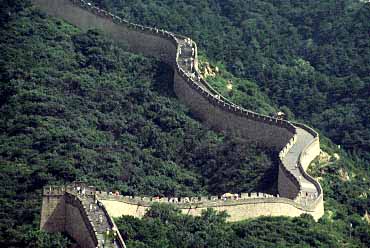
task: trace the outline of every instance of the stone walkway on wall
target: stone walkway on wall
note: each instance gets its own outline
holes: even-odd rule
[[[187,72],[188,76],[192,78],[196,83],[206,91],[212,94],[207,87],[204,86],[198,77],[197,73],[192,65],[194,64],[193,57],[193,51],[192,42],[188,39],[189,40],[181,39],[177,39],[180,51],[181,51],[179,55],[178,61],[177,61],[180,67],[181,68],[186,72]]]
[[[99,245],[98,247],[113,247],[122,248],[114,239],[114,242],[105,240],[105,238],[107,231],[112,232],[112,227],[109,223],[108,219],[109,217],[107,216],[102,208],[102,205],[96,201],[94,195],[87,195],[83,196],[76,191],[68,191],[70,193],[77,196],[81,199],[84,206],[86,210],[87,215],[92,222],[93,226],[94,226],[97,233],[97,237]]]
[[[306,195],[317,195],[318,193],[316,188],[313,184],[303,177],[301,172],[297,166],[298,164],[299,157],[301,153],[306,146],[311,143],[314,138],[312,134],[305,130],[301,128],[297,127],[296,129],[297,133],[297,140],[295,144],[291,148],[288,153],[284,158],[282,162],[287,169],[297,178],[300,183],[301,187],[301,197],[305,199]]]
[[[301,172],[297,166],[298,164],[299,157],[304,148],[314,139],[314,136],[307,131],[301,128],[296,127],[297,135],[297,139],[296,143],[292,146],[288,153],[284,158],[282,162],[285,166],[296,178],[300,182],[301,188],[301,195],[299,200],[304,199],[303,204],[307,204],[307,200],[311,201],[311,196],[316,196],[317,198],[318,193],[316,187],[311,182],[304,178]],[[194,69],[192,65],[194,56],[192,48],[192,42],[188,39],[178,39],[179,47],[181,51],[179,55],[178,62],[179,66],[200,86],[211,94],[213,93],[205,86],[204,86],[197,76],[197,73]]]

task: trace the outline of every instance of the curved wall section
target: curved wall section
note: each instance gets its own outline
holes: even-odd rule
[[[66,207],[65,222],[65,231],[82,247],[95,247],[98,245],[98,241],[92,226],[81,201],[76,197],[70,194],[66,193],[65,196]]]
[[[119,217],[123,215],[133,216],[138,218],[142,218],[153,203],[155,202],[175,205],[183,214],[195,216],[200,216],[202,212],[208,208],[211,208],[217,211],[226,211],[229,215],[227,221],[232,222],[244,220],[250,218],[254,218],[262,216],[288,216],[295,217],[304,213],[312,215],[315,220],[317,220],[322,216],[323,212],[320,205],[316,205],[313,207],[303,207],[289,199],[270,196],[260,193],[251,193],[251,196],[240,198],[237,200],[226,200],[214,199],[212,200],[206,199],[184,203],[185,202],[173,202],[173,199],[164,198],[159,200],[141,199],[134,198],[118,197],[103,195],[98,195],[101,201],[104,205],[109,213],[113,217]]]
[[[250,211],[258,215],[263,215],[258,209],[258,204],[267,203],[261,208],[266,215],[282,215],[295,216],[299,213],[311,213],[316,219],[323,214],[323,196],[320,184],[305,172],[310,162],[320,153],[318,133],[304,125],[273,118],[244,109],[226,99],[211,87],[201,76],[198,69],[197,48],[195,43],[188,38],[166,31],[134,24],[113,15],[92,5],[85,0],[32,0],[35,5],[49,14],[59,17],[84,30],[93,29],[99,29],[119,44],[123,44],[132,52],[154,57],[172,66],[174,73],[174,90],[179,99],[187,105],[191,111],[210,127],[220,131],[237,133],[249,142],[268,147],[275,148],[279,153],[280,163],[279,167],[278,188],[280,198],[272,204],[271,200],[262,200],[256,203],[245,202],[249,207],[238,207],[240,211]],[[283,205],[276,205],[281,203],[290,206],[285,209],[293,208],[298,211],[273,210],[284,208]],[[58,206],[56,197],[54,206],[57,211]],[[256,206],[256,211],[250,209],[251,205]],[[189,211],[197,213],[198,209]],[[232,207],[242,205],[238,203]],[[54,229],[50,223],[50,230]],[[231,206],[226,206],[232,211]],[[135,205],[139,209],[141,205]],[[243,216],[249,216],[246,212]],[[47,223],[46,219],[43,223]]]
[[[293,135],[290,131],[285,128],[258,121],[245,117],[241,111],[237,112],[228,105],[214,97],[209,93],[191,81],[179,75],[180,74],[175,70],[174,86],[174,90],[179,99],[187,105],[197,117],[203,120],[207,126],[219,131],[233,132],[239,134],[249,142],[280,149],[286,144]]]
[[[45,187],[43,191],[43,202],[42,207],[40,229],[50,232],[65,232],[77,242],[82,247],[97,247],[98,243],[93,227],[87,216],[83,205],[80,199],[66,192],[64,187]]]
[[[306,147],[305,148],[300,155],[300,163],[304,170],[306,170],[313,159],[315,159],[320,153],[320,147],[319,138],[317,137]]]
[[[82,1],[76,0],[33,0],[33,3],[41,9],[52,15],[63,19],[85,31],[92,29],[98,29],[119,44],[126,46],[129,51],[142,54],[145,56],[150,56],[155,57],[171,65],[175,65],[176,53],[177,47],[175,41],[171,41],[170,33],[168,32],[151,29],[151,31],[140,25],[131,24],[119,18],[114,16],[107,12],[91,6],[86,2],[86,9],[79,7]]]
[[[236,105],[232,106],[228,103],[225,105],[223,101],[218,100],[211,94],[202,96],[201,93],[207,93],[201,88],[191,88],[187,82],[190,79],[189,76],[179,72],[176,61],[177,57],[178,44],[178,40],[174,34],[166,31],[149,28],[143,26],[130,23],[112,15],[107,12],[91,6],[86,2],[85,8],[81,8],[81,0],[34,0],[34,3],[49,14],[62,18],[75,25],[83,30],[94,29],[102,30],[105,34],[117,42],[126,45],[130,51],[157,58],[171,65],[175,70],[174,86],[176,94],[180,100],[187,104],[191,111],[203,120],[207,125],[220,131],[232,132],[236,132],[246,139],[250,142],[258,143],[259,145],[281,149],[294,134],[294,127],[287,122],[260,115],[252,112],[247,116],[247,111],[235,109]]]

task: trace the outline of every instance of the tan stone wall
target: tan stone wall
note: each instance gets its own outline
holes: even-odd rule
[[[312,215],[317,220],[322,216],[317,214],[316,215],[316,211],[305,211],[287,203],[269,202],[258,202],[256,203],[246,203],[239,205],[229,206],[211,207],[217,211],[226,211],[230,216],[226,221],[233,222],[264,216],[287,216],[294,217],[299,216],[304,213],[308,213]],[[207,208],[198,208],[194,209],[182,209],[183,214],[189,214],[195,216],[199,216],[203,210]]]
[[[119,25],[115,23],[107,16],[105,16],[103,12],[95,14],[89,12],[72,4],[71,0],[33,0],[34,4],[51,15],[61,18],[85,31],[92,29],[97,29],[101,31],[111,39],[126,46],[129,51],[142,54],[146,56],[153,56],[171,65],[175,64],[177,46],[162,34],[145,32],[138,28],[134,29],[124,25]]]
[[[305,171],[308,167],[312,160],[316,158],[320,153],[320,147],[319,138],[317,137],[317,138],[303,150],[300,156],[300,163]]]
[[[65,231],[82,247],[87,247],[96,248],[96,242],[87,225],[86,220],[86,215],[82,206],[77,202],[79,201],[74,201],[74,203],[69,202],[66,206],[65,225]]]
[[[84,208],[79,200],[73,196],[65,192],[64,187],[45,187],[43,194],[43,199],[41,217],[40,229],[51,233],[58,232],[67,232],[77,243],[83,247],[91,248],[95,248],[97,243],[96,237],[92,229],[93,229],[88,219]]]
[[[257,143],[269,147],[273,147],[280,149],[285,146],[285,145],[293,135],[288,129],[247,118],[240,114],[234,113],[225,107],[221,106],[217,106],[214,98],[206,95],[201,95],[198,91],[191,87],[177,71],[175,71],[174,90],[179,99],[188,106],[197,117],[204,121],[205,124],[215,130],[238,133],[250,143]]]
[[[65,204],[64,195],[50,195],[48,196],[43,196],[42,205],[41,218],[40,225],[40,229],[49,232],[63,232],[65,229]]]
[[[310,210],[305,210],[282,198],[280,199],[274,198],[269,200],[265,199],[252,200],[249,202],[244,202],[240,204],[234,204],[226,205],[222,203],[210,206],[200,206],[195,205],[185,208],[178,206],[181,210],[183,214],[188,214],[194,216],[199,216],[203,210],[205,210],[210,207],[218,211],[226,211],[230,216],[226,221],[234,222],[262,216],[289,216],[294,217],[306,213],[311,214],[316,221],[323,215],[323,204],[317,204],[317,207]],[[102,200],[102,201],[111,217],[120,217],[123,215],[127,215],[142,218],[149,206],[131,204],[126,202],[109,200]]]
[[[50,14],[62,18],[84,30],[95,28],[102,30],[106,35],[118,43],[126,44],[130,51],[142,54],[146,56],[153,56],[171,65],[174,69],[174,90],[179,99],[187,105],[192,112],[205,122],[207,126],[220,131],[238,133],[248,141],[279,150],[286,146],[296,132],[294,127],[291,123],[243,110],[225,100],[216,99],[193,82],[177,67],[176,60],[177,46],[174,35],[165,31],[160,31],[127,22],[113,16],[106,12],[85,5],[81,8],[73,4],[71,0],[33,0],[34,4]],[[279,173],[279,191],[286,197],[294,198],[299,188],[287,172],[280,168]],[[301,161],[304,170],[319,151],[319,138],[306,149],[307,154],[302,154]],[[146,208],[137,205],[133,206],[126,206],[123,211],[135,216],[144,214]],[[280,215],[281,211],[269,209],[278,207],[279,203],[263,202],[269,207],[265,209],[267,214]],[[294,208],[302,212],[294,203],[282,203],[288,205],[287,209]],[[255,212],[249,203],[250,213],[258,213],[257,204]],[[295,215],[295,211],[287,211],[282,215]],[[197,210],[191,210],[196,214]],[[47,211],[44,216],[48,216]],[[77,0],[73,0],[76,2],[81,3]]]
[[[281,197],[285,197],[290,199],[294,199],[297,195],[299,193],[300,189],[298,182],[288,174],[286,170],[283,169],[282,165],[279,166],[278,185],[278,191]]]
[[[110,216],[115,217],[120,217],[124,215],[132,216],[140,218],[144,216],[148,207],[144,206],[140,206],[135,204],[131,204],[123,202],[118,201],[106,200],[101,200],[101,201],[104,205]]]

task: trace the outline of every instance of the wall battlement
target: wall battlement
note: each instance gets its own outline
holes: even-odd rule
[[[127,204],[140,206],[145,207],[150,207],[152,204],[157,203],[171,204],[174,205],[180,209],[199,208],[203,208],[224,207],[238,205],[257,203],[283,203],[290,204],[304,211],[310,212],[318,206],[316,201],[309,202],[305,205],[301,204],[290,199],[271,195],[263,193],[250,193],[234,194],[238,197],[223,198],[222,196],[210,196],[188,197],[151,197],[133,196],[111,195],[106,192],[101,192],[97,191],[97,196],[101,201],[105,202],[109,201],[120,202]]]
[[[108,213],[105,207],[96,197],[96,192],[95,187],[88,186],[83,183],[75,183],[67,186],[50,186],[44,187],[43,194],[43,200],[40,227],[41,229],[50,232],[65,232],[77,242],[82,247],[102,247],[108,242],[104,236],[105,232],[115,233],[115,239],[111,241],[113,247],[126,248],[125,244],[112,218]]]
[[[174,91],[179,99],[210,128],[227,133],[232,132],[236,133],[242,137],[248,142],[252,142],[262,146],[274,148],[279,152],[279,163],[278,190],[280,197],[270,197],[258,199],[258,203],[254,200],[243,205],[249,208],[238,207],[238,211],[249,211],[255,213],[248,215],[240,214],[225,205],[218,205],[217,209],[227,208],[231,212],[235,212],[233,220],[264,215],[279,215],[296,216],[302,213],[310,213],[317,219],[323,215],[323,194],[321,186],[316,180],[305,172],[310,162],[320,153],[319,136],[314,130],[304,125],[270,117],[247,110],[233,103],[221,95],[203,79],[198,69],[197,44],[189,38],[163,30],[132,23],[96,7],[84,0],[32,0],[37,7],[51,15],[65,20],[85,31],[92,28],[101,29],[103,33],[119,44],[124,43],[131,52],[140,53],[146,56],[154,57],[170,65],[174,71]],[[58,191],[53,189],[48,193],[57,195]],[[277,207],[286,209],[277,211],[272,209]],[[114,202],[109,199],[105,202]]]

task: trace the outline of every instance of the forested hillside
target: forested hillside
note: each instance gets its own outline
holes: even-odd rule
[[[241,0],[225,0],[177,1],[95,0],[95,2],[104,8],[108,8],[117,14],[132,21],[162,28],[192,37],[206,54],[211,61],[224,63],[234,75],[254,81],[275,105],[286,110],[285,106],[294,113],[296,118],[317,128],[338,144],[370,161],[370,43],[370,4],[364,1],[344,0],[309,1]],[[244,91],[244,95],[249,95],[242,85],[238,90]]]
[[[361,240],[360,242],[353,240],[348,241],[348,233],[342,233],[340,226],[330,227],[333,223],[325,221],[317,223],[308,215],[304,215],[298,218],[272,217],[262,217],[257,219],[235,223],[228,223],[225,221],[226,213],[218,213],[210,209],[206,211],[199,217],[188,216],[180,214],[179,211],[170,206],[165,205],[163,206],[154,206],[146,215],[143,219],[137,219],[130,216],[123,217],[116,222],[123,236],[128,238],[127,246],[136,248],[163,247],[174,248],[197,247],[201,248],[212,247],[279,247],[279,248],[290,247],[365,247],[369,245],[367,230],[367,225],[358,226],[356,222],[356,230],[351,230],[351,235],[359,235]]]
[[[164,195],[186,195],[217,194],[227,192],[274,191],[277,165],[275,152],[245,144],[237,137],[223,136],[204,127],[176,98],[172,90],[172,72],[167,66],[155,60],[128,53],[124,47],[117,47],[95,30],[85,33],[59,19],[51,18],[27,6],[28,1],[0,1],[0,200],[0,247],[66,247],[69,239],[59,234],[51,235],[38,231],[42,186],[49,184],[61,184],[83,179],[103,189],[119,190],[125,194]],[[119,228],[130,247],[370,247],[370,227],[364,215],[370,211],[369,125],[370,63],[369,25],[370,5],[354,1],[230,1],[226,0],[174,1],[99,0],[97,4],[135,22],[163,28],[192,37],[199,44],[203,62],[207,60],[220,68],[220,74],[208,80],[228,97],[245,107],[268,114],[282,108],[289,117],[313,125],[321,134],[322,148],[332,157],[314,162],[310,172],[323,184],[326,214],[317,224],[309,215],[298,218],[260,218],[233,224],[225,224],[225,215],[209,211],[200,217],[183,216],[169,206],[155,206],[142,221],[127,216],[118,220]],[[228,91],[225,84],[229,79],[234,82],[234,91]],[[342,145],[346,150],[338,149],[337,144]]]
[[[124,194],[156,196],[185,196],[215,194],[227,192],[274,191],[277,174],[276,152],[244,144],[238,137],[223,136],[210,131],[190,115],[188,111],[175,97],[172,88],[172,71],[165,65],[157,61],[125,52],[124,48],[117,47],[94,30],[84,33],[63,21],[50,18],[28,7],[24,12],[14,12],[1,28],[0,47],[0,82],[0,125],[1,203],[0,246],[24,246],[30,239],[43,238],[42,234],[34,234],[31,230],[37,227],[41,201],[41,188],[48,184],[61,184],[83,179],[104,190],[118,190]]]

